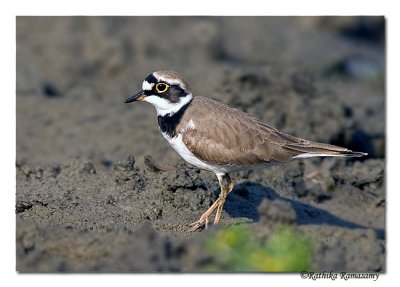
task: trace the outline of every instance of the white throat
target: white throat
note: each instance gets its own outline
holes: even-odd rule
[[[175,103],[173,103],[167,100],[154,95],[146,96],[144,99],[144,101],[148,102],[154,106],[156,110],[158,116],[164,116],[168,114],[172,115],[179,111],[181,108],[191,101],[193,97],[191,93],[184,96],[186,97],[181,97],[179,101]]]

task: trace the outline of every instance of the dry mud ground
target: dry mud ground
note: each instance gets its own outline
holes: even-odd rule
[[[313,240],[312,271],[385,271],[385,61],[384,18],[380,17],[46,17],[17,17],[17,90],[16,227],[16,269],[21,272],[145,272],[168,271],[199,272],[206,263],[216,259],[204,251],[202,243],[207,236],[233,224],[249,225],[257,236],[268,237],[277,223],[288,224],[300,235]],[[188,224],[196,220],[219,194],[215,175],[184,164],[159,134],[154,108],[146,104],[123,105],[123,99],[140,89],[143,77],[159,69],[172,69],[183,73],[196,95],[209,96],[242,110],[288,133],[313,140],[345,146],[354,150],[368,152],[365,158],[352,160],[326,158],[301,161],[260,171],[233,174],[237,186],[227,200],[220,227],[191,234]]]

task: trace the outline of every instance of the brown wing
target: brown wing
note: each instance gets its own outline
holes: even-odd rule
[[[192,115],[195,127],[196,128],[187,130],[184,135],[183,140],[190,151],[199,158],[207,162],[224,165],[252,165],[265,162],[284,162],[296,155],[296,151],[286,150],[282,146],[288,141],[282,138],[277,130],[264,124],[242,112],[231,108],[221,103],[208,99],[198,97],[194,99],[198,102],[194,106],[200,108],[194,108],[185,114]],[[209,114],[210,110],[214,111]]]
[[[281,132],[238,110],[229,107],[219,102],[204,98],[198,97],[194,97],[197,103],[185,114],[187,115],[186,122],[192,119],[194,123],[195,128],[190,128],[184,133],[183,140],[186,145],[191,152],[202,160],[211,163],[225,165],[253,165],[268,162],[284,162],[288,161],[297,155],[310,153],[321,154],[332,154],[345,155],[351,151],[347,149],[330,145],[317,143],[301,139]]]

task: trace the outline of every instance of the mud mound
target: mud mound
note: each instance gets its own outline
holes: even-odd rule
[[[203,271],[203,262],[213,262],[212,254],[204,253],[203,243],[208,233],[190,233],[189,224],[197,219],[217,197],[217,181],[210,174],[187,166],[182,162],[166,171],[141,170],[135,167],[134,156],[128,156],[126,160],[109,164],[107,169],[97,168],[92,162],[76,159],[59,166],[32,167],[27,163],[17,163],[17,270],[25,272],[75,271],[79,272],[100,271],[110,272]],[[236,179],[239,183],[227,200],[220,228],[234,224],[254,222],[255,235],[259,237],[269,236],[277,225],[285,224],[295,228],[315,241],[314,269],[323,270],[384,271],[384,194],[382,176],[384,168],[381,161],[369,160],[361,164],[357,162],[345,166],[341,163],[323,164],[319,175],[315,175],[311,181],[304,173],[306,169],[300,164],[291,164],[265,176],[258,173],[239,175]],[[299,195],[289,190],[302,188],[306,190],[305,194]],[[286,174],[291,174],[292,181],[281,179]],[[362,212],[370,214],[367,219]],[[212,228],[210,232],[220,230]],[[342,256],[346,251],[347,257]]]

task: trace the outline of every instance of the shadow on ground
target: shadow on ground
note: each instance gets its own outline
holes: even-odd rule
[[[327,211],[309,204],[304,203],[300,201],[281,196],[271,188],[258,183],[247,181],[237,185],[227,199],[225,206],[225,211],[232,217],[244,217],[255,221],[259,221],[259,208],[263,200],[267,199],[271,204],[271,201],[284,201],[290,203],[291,207],[295,213],[295,220],[298,225],[328,225],[351,229],[371,229],[369,227],[341,218]],[[385,239],[385,231],[380,228],[372,228],[375,232],[378,239]],[[269,215],[273,218],[282,216],[279,214]],[[283,213],[286,211],[278,208],[277,213]]]

